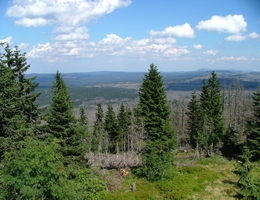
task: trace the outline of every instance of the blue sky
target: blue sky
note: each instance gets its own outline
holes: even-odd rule
[[[22,0],[0,0],[0,41],[7,42],[12,46],[18,45],[26,55],[31,66],[27,73],[52,73],[58,70],[63,73],[70,72],[117,71],[147,71],[150,63],[155,63],[160,71],[190,71],[205,68],[215,70],[220,69],[245,70],[260,71],[260,0],[149,0]]]

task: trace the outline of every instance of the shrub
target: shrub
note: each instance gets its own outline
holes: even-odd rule
[[[6,152],[2,163],[2,167],[0,171],[1,186],[0,188],[1,198],[10,200],[15,199],[72,199],[73,197],[72,185],[67,179],[66,171],[61,161],[61,156],[57,152],[58,144],[52,143],[47,145],[43,142],[31,139],[26,137],[25,141],[19,143],[17,147],[10,152]]]

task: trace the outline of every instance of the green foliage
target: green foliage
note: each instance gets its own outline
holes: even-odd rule
[[[160,192],[159,188],[157,187],[156,182],[148,182],[147,180],[143,179],[127,179],[123,181],[123,185],[115,191],[113,192],[105,192],[103,196],[103,199],[108,200],[138,200],[143,199],[156,200],[160,200],[164,199]],[[131,186],[134,181],[136,184],[136,189],[138,189],[134,192],[130,192],[131,190]]]
[[[86,166],[86,162],[84,158],[85,152],[83,139],[84,137],[84,132],[80,131],[77,131],[76,124],[76,119],[73,113],[73,104],[68,93],[67,87],[62,77],[58,71],[55,76],[55,81],[52,88],[54,96],[53,97],[52,102],[49,109],[50,111],[47,117],[47,123],[46,130],[49,134],[48,140],[52,140],[54,138],[58,140],[61,146],[60,150],[64,158],[65,165],[73,164],[74,165]]]
[[[170,125],[170,109],[167,103],[167,98],[162,77],[158,71],[155,65],[151,64],[149,71],[145,76],[142,84],[140,88],[138,108],[141,116],[144,122],[144,128],[147,134],[147,138],[145,142],[145,146],[142,153],[142,165],[139,171],[141,175],[149,180],[159,180],[167,177],[166,172],[173,163],[173,155],[172,151],[176,146],[176,134],[172,129]]]
[[[117,140],[119,132],[118,129],[118,122],[114,111],[112,105],[108,105],[106,114],[105,119],[105,130],[107,133],[109,137],[110,142],[110,146],[109,149],[110,153],[114,153],[118,152],[117,145]]]
[[[139,177],[144,177],[149,181],[154,181],[171,179],[174,176],[175,172],[173,169],[173,153],[169,154],[164,153],[161,156],[156,153],[152,151],[147,155],[143,155],[142,160],[143,163],[146,163],[140,167],[133,170],[134,173]]]
[[[229,128],[225,133],[223,139],[224,142],[223,145],[221,149],[222,154],[225,156],[230,157],[238,155],[241,155],[241,149],[239,141],[239,136],[238,132],[234,130],[231,128]]]
[[[0,57],[0,80],[1,84],[0,89],[0,105],[1,103],[0,112],[0,160],[2,159],[4,152],[10,149],[12,145],[15,145],[15,143],[21,141],[27,135],[31,134],[31,136],[35,135],[37,127],[37,123],[39,123],[41,110],[35,102],[36,98],[41,94],[37,93],[33,93],[38,84],[34,82],[35,77],[29,78],[25,78],[25,74],[26,70],[31,66],[26,63],[25,53],[21,54],[17,46],[12,51],[7,43],[5,47],[4,52]]]
[[[252,154],[252,158],[251,159],[255,161],[260,161],[260,86],[259,89],[255,92],[253,94],[253,118],[247,122],[247,134],[248,132],[247,140],[247,144]]]
[[[223,157],[219,156],[216,156],[212,157],[208,157],[198,161],[199,164],[202,165],[210,165],[215,166],[224,165],[226,161],[227,160]]]
[[[188,112],[186,113],[188,117],[187,124],[188,129],[189,133],[188,132],[190,139],[190,144],[192,148],[195,148],[198,141],[199,123],[199,113],[200,109],[199,100],[197,96],[196,91],[193,91],[191,95],[191,99],[188,105]]]
[[[97,104],[96,118],[94,124],[93,136],[91,142],[91,149],[93,152],[97,152],[97,151],[101,152],[105,152],[107,144],[106,141],[106,134],[104,126],[104,113],[101,104]]]
[[[260,184],[259,177],[257,180],[256,178],[252,172],[255,166],[253,165],[255,164],[250,162],[250,158],[252,157],[252,153],[250,151],[248,147],[244,147],[242,156],[240,157],[241,159],[240,163],[236,165],[236,169],[235,173],[239,176],[238,185],[238,186],[240,189],[238,193],[238,198],[241,199],[250,199],[255,200],[260,199]]]
[[[78,139],[83,141],[82,147],[82,151],[85,151],[90,148],[91,141],[90,138],[90,133],[88,127],[88,119],[85,113],[85,112],[84,108],[80,108],[80,115],[77,121],[78,121],[77,125],[76,126],[76,132],[79,136],[79,138]],[[81,140],[80,138],[81,136]]]
[[[179,173],[174,176],[171,180],[163,181],[159,181],[157,184],[160,189],[161,192],[165,199],[186,199],[190,196],[195,193],[202,192],[205,188],[208,182],[212,182],[218,179],[218,174],[215,172],[210,170],[203,167],[195,166],[191,166],[189,167],[185,167],[180,169]]]
[[[20,90],[19,89],[20,104],[28,126],[31,126],[31,123],[35,122],[39,122],[39,118],[42,111],[42,109],[39,109],[37,104],[35,103],[36,99],[40,96],[40,93],[35,93],[35,90],[39,84],[33,81],[37,78],[35,77],[27,78],[25,77],[25,73],[30,67],[31,66],[27,64],[27,60],[25,56],[25,53],[20,53],[20,51],[17,46],[16,46],[13,51],[12,64],[9,66],[12,70],[15,76],[16,81],[19,86]]]
[[[60,147],[55,142],[47,145],[43,142],[27,138],[24,142],[20,142],[16,149],[11,149],[13,151],[5,153],[5,157],[2,163],[1,174],[2,183],[1,184],[0,191],[2,199],[45,199],[72,199],[73,191],[70,184],[67,180],[66,170],[63,165],[61,155],[56,150]]]
[[[76,177],[74,181],[75,185],[75,192],[77,193],[77,197],[74,199],[81,200],[89,199],[92,200],[97,200],[102,199],[103,193],[106,189],[106,182],[103,176],[97,171],[92,169],[84,168],[86,169],[81,169],[76,172]]]
[[[223,137],[224,131],[225,131],[223,113],[223,105],[221,92],[220,87],[220,83],[215,72],[212,72],[207,84],[205,80],[202,81],[202,86],[199,101],[197,99],[196,94],[197,93],[193,92],[191,100],[188,106],[189,111],[187,112],[188,118],[188,127],[189,133],[192,138],[192,142],[191,143],[193,147],[196,145],[202,153],[202,156],[212,156],[215,152],[219,150],[219,143]]]
[[[118,115],[117,114],[118,128],[118,134],[116,140],[119,146],[120,150],[126,152],[127,148],[126,150],[126,137],[128,133],[129,128],[131,124],[130,119],[130,115],[125,108],[123,104],[121,104]]]

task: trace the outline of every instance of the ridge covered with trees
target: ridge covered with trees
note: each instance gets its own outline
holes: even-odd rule
[[[133,181],[131,191],[126,199],[131,199],[137,190],[135,181],[145,181],[161,193],[162,199],[185,199],[194,192],[199,191],[205,183],[198,174],[216,180],[217,175],[213,176],[207,168],[202,169],[195,165],[185,166],[178,164],[180,155],[191,154],[196,162],[204,164],[208,158],[214,160],[220,157],[237,160],[234,165],[234,173],[238,178],[235,195],[238,199],[260,199],[259,159],[260,155],[260,89],[250,94],[245,92],[239,81],[233,80],[232,84],[222,88],[216,72],[212,72],[207,80],[203,78],[200,91],[193,91],[188,101],[181,96],[178,101],[168,101],[163,77],[155,65],[151,64],[149,70],[144,76],[138,91],[138,101],[135,107],[122,103],[117,111],[112,104],[105,105],[97,103],[93,127],[90,127],[86,109],[82,106],[77,117],[74,112],[72,100],[63,76],[57,70],[51,87],[52,97],[51,104],[42,109],[36,102],[41,93],[35,91],[39,84],[35,81],[37,77],[26,77],[25,73],[30,67],[26,61],[25,53],[21,53],[17,46],[12,50],[8,44],[4,44],[4,48],[0,58],[0,72],[1,76],[0,99],[0,199],[113,199],[116,192],[116,186],[113,182],[111,173],[117,173],[123,180],[130,172]],[[188,186],[191,179],[196,181],[190,185],[200,184],[191,190],[185,189],[185,181]]]

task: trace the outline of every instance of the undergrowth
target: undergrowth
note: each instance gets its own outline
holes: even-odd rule
[[[189,166],[185,166],[185,160],[182,160],[182,164],[176,169],[177,171],[174,177],[169,180],[150,182],[144,179],[138,179],[131,173],[124,178],[120,186],[113,191],[108,191],[104,193],[104,199],[109,200],[130,200],[149,199],[153,200],[170,199],[176,200],[180,199],[235,199],[237,176],[233,173],[235,161],[229,161],[222,157],[215,156],[217,157],[206,158],[197,162],[193,165]],[[132,183],[136,183],[136,191],[132,193],[131,188]],[[187,154],[183,156],[188,158]],[[180,154],[179,157],[183,157]]]

